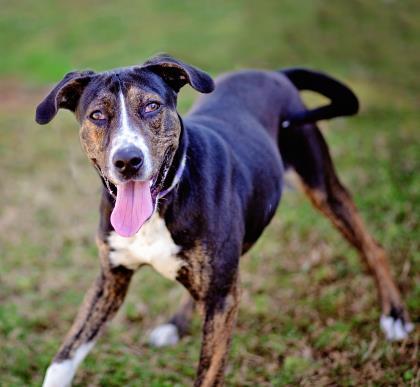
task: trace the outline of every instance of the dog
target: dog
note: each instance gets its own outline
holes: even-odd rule
[[[195,306],[203,316],[202,345],[194,386],[221,386],[223,382],[228,351],[240,299],[239,260],[255,243],[274,215],[282,194],[284,172],[290,168],[296,172],[309,199],[358,251],[375,279],[382,311],[380,326],[389,340],[403,340],[413,328],[390,270],[385,251],[368,232],[347,190],[338,179],[327,145],[316,123],[320,120],[352,115],[358,112],[358,99],[348,87],[326,74],[302,68],[293,68],[276,71],[246,70],[224,74],[214,81],[206,72],[163,53],[140,65],[103,72],[79,71],[68,73],[36,108],[36,122],[47,125],[61,108],[73,111],[79,123],[82,147],[103,182],[97,242],[102,269],[86,296],[73,325],[47,371],[43,386],[69,386],[78,366],[92,348],[107,323],[121,307],[134,271],[145,265],[150,265],[165,277],[179,282],[188,290],[190,297],[182,302],[178,312],[166,323],[154,329],[150,335],[150,342],[157,346],[175,344],[186,331]],[[202,94],[184,119],[177,113],[177,93],[186,83]],[[312,90],[329,98],[331,103],[314,109],[306,108],[300,97],[299,90]]]

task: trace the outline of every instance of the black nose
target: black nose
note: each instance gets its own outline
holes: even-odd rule
[[[134,176],[140,169],[143,164],[144,158],[142,151],[136,147],[129,147],[118,150],[113,157],[112,162],[118,172],[120,172],[123,176],[128,178]]]

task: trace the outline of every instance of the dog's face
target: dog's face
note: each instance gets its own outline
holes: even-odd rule
[[[176,109],[177,94],[180,88],[187,83],[200,92],[211,92],[214,87],[212,79],[205,73],[168,56],[158,56],[139,66],[119,69],[102,73],[96,73],[89,71],[68,73],[37,108],[36,121],[42,124],[48,123],[55,115],[59,108],[65,108],[74,112],[80,124],[80,136],[82,148],[105,180],[117,194],[117,209],[120,195],[122,201],[127,201],[132,196],[137,198],[129,209],[135,213],[145,206],[154,208],[155,202],[178,146],[182,125]],[[138,215],[143,218],[151,215],[147,213]],[[121,211],[127,212],[127,204]],[[138,200],[140,208],[135,207]]]
[[[176,94],[172,89],[166,86],[161,78],[149,70],[135,69],[122,69],[114,73],[100,74],[87,86],[81,98],[75,113],[80,123],[80,137],[82,146],[87,155],[99,168],[104,177],[116,186],[129,180],[150,181],[153,185],[157,180],[160,170],[169,164],[177,147],[181,129],[181,125],[176,109]]]

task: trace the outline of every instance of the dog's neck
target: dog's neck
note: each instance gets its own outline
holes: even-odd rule
[[[188,135],[184,127],[182,119],[179,115],[181,130],[179,143],[174,156],[170,167],[166,176],[161,190],[158,195],[158,199],[162,198],[168,195],[175,187],[179,182],[181,178],[185,168],[186,162],[186,156],[188,145]]]

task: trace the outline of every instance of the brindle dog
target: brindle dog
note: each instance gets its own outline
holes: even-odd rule
[[[122,304],[134,271],[145,264],[151,265],[164,276],[180,282],[192,295],[169,322],[155,329],[150,336],[151,343],[159,346],[175,343],[185,332],[196,303],[204,321],[201,353],[195,382],[195,386],[219,386],[223,384],[223,374],[240,296],[238,264],[241,256],[254,244],[274,215],[281,196],[284,171],[289,168],[296,171],[308,197],[358,251],[375,278],[382,310],[381,325],[388,339],[402,339],[413,328],[390,270],[385,251],[367,231],[348,192],[338,179],[325,141],[316,124],[318,120],[357,113],[358,100],[347,87],[325,74],[302,69],[291,69],[274,72],[254,70],[234,72],[219,77],[215,83],[205,72],[165,55],[160,55],[138,66],[97,73],[90,71],[73,72],[66,75],[37,108],[36,121],[41,124],[50,123],[60,107],[73,111],[81,126],[80,135],[83,148],[100,175],[104,186],[100,208],[100,222],[97,240],[102,270],[87,294],[75,321],[47,372],[43,386],[65,386],[70,384],[77,367],[93,346],[105,326]],[[187,83],[201,93],[213,93],[201,97],[184,119],[176,111],[177,93]],[[308,111],[298,93],[302,88],[316,91],[332,99],[329,105]]]

